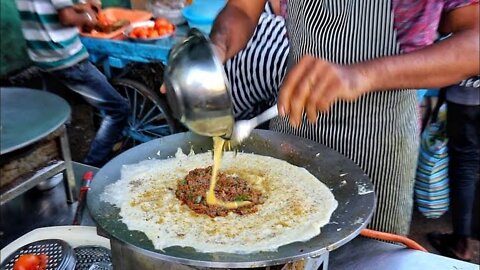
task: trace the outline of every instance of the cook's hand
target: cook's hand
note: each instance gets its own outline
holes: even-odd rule
[[[312,123],[316,122],[319,111],[324,112],[328,111],[332,104],[338,100],[354,100],[363,94],[366,90],[366,80],[354,66],[344,66],[338,65],[310,56],[305,56],[301,60],[287,75],[281,88],[278,101],[278,109],[281,116],[289,115],[291,124],[295,127],[299,127],[304,110],[307,114],[308,121]]]

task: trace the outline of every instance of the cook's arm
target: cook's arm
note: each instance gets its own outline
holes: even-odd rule
[[[480,51],[479,8],[478,3],[453,10],[444,16],[442,24],[442,30],[453,34],[448,39],[411,53],[395,56],[381,58],[351,65],[339,65],[307,55],[302,58],[288,73],[281,88],[278,101],[278,110],[281,115],[289,115],[291,124],[296,127],[300,124],[302,113],[306,111],[309,122],[315,122],[319,111],[327,111],[336,100],[354,100],[366,93],[379,90],[419,88],[431,88],[442,87],[456,83],[466,78],[480,73]]]
[[[229,0],[224,8],[217,17],[212,28],[210,36],[211,40],[216,46],[218,50],[219,56],[223,62],[232,57],[242,49],[245,47],[252,35],[258,23],[259,18],[264,9],[266,2],[265,0]]]
[[[452,37],[415,52],[398,56],[384,58],[357,65],[359,69],[369,79],[365,87],[369,91],[373,91],[382,89],[415,88],[433,88],[446,86],[460,81],[472,75],[480,74],[480,38],[479,15],[479,6],[476,4],[454,10],[446,14],[443,18],[440,30],[445,34],[452,33]]]

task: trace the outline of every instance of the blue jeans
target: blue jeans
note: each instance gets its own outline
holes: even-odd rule
[[[123,129],[126,125],[130,110],[129,102],[120,95],[111,85],[103,74],[93,65],[87,59],[72,66],[64,69],[48,72],[58,79],[72,90],[83,96],[88,103],[99,110],[103,112],[105,116],[85,158],[84,163],[95,166],[102,166],[107,160],[115,143],[121,138]]]
[[[448,102],[447,117],[447,130],[449,141],[448,143],[449,165],[451,208],[453,223],[453,230],[456,235],[468,237],[472,235],[472,219],[474,208],[475,187],[478,180],[478,175],[480,167],[480,106],[466,106]]]

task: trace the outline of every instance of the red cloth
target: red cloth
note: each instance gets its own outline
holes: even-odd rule
[[[478,4],[479,0],[424,0],[420,1],[414,0],[393,0],[392,4],[394,13],[394,25],[397,32],[397,39],[403,52],[409,52],[420,49],[433,43],[437,36],[437,31],[442,14],[458,8],[473,4]]]

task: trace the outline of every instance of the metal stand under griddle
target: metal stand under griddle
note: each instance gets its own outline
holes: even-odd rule
[[[115,270],[130,270],[134,269],[151,270],[202,270],[213,269],[206,267],[196,267],[183,265],[165,261],[155,258],[153,258],[149,255],[136,251],[127,245],[114,239],[110,239],[112,258],[113,265]],[[306,258],[300,261],[290,263],[285,265],[281,270],[288,270],[292,269],[299,270],[328,270],[329,252],[327,251],[319,256]]]
[[[39,184],[40,183],[60,173],[63,173],[63,179],[67,201],[69,203],[73,203],[76,199],[75,195],[76,189],[75,179],[73,171],[71,156],[66,128],[64,124],[60,128],[50,134],[59,134],[55,139],[59,141],[62,160],[52,160],[45,166],[32,172],[22,175],[8,184],[0,188],[0,205],[3,205]]]
[[[302,268],[293,268],[295,269],[314,270],[328,270],[329,257],[329,253],[328,251],[324,253],[323,254],[316,257],[310,257],[306,259]],[[296,262],[297,264],[300,262]]]

